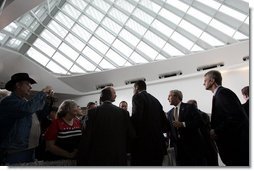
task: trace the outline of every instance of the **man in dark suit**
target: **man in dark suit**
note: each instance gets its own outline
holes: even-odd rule
[[[163,158],[166,153],[166,142],[164,137],[163,132],[166,132],[167,123],[167,119],[162,107],[162,106],[158,100],[146,91],[146,82],[142,81],[137,81],[134,85],[134,95],[132,99],[132,113],[131,120],[136,131],[137,137],[133,142],[131,153],[131,165],[140,166],[162,166]]]
[[[212,91],[214,95],[213,98],[212,108],[211,123],[211,128],[210,135],[215,139],[219,152],[221,158],[224,164],[228,166],[249,166],[249,122],[246,114],[243,109],[239,100],[235,93],[229,89],[222,86],[222,77],[220,72],[215,70],[211,70],[204,75],[204,85],[206,89]]]
[[[122,166],[127,165],[127,149],[132,138],[134,138],[135,134],[134,130],[131,124],[130,118],[128,112],[112,104],[115,100],[116,96],[115,90],[111,87],[107,87],[102,90],[100,99],[101,99],[102,104],[96,108],[88,110],[88,119],[86,122],[86,128],[83,133],[78,151],[77,164],[83,166]]]
[[[200,129],[203,124],[201,116],[196,107],[192,104],[183,103],[182,101],[183,97],[182,92],[178,90],[170,90],[168,98],[170,105],[176,106],[170,110],[167,114],[169,122],[170,128],[169,135],[170,143],[170,147],[174,147],[176,159],[176,165],[181,166],[202,166],[206,165],[205,150],[204,138],[201,133]]]
[[[197,101],[193,99],[189,100],[188,99],[187,103],[192,104],[196,107],[201,115],[203,122],[203,126],[201,126],[200,130],[204,138],[205,142],[206,155],[207,165],[210,166],[218,166],[218,152],[217,147],[214,141],[210,136],[211,125],[210,122],[210,118],[208,114],[204,112],[199,109],[198,108]]]

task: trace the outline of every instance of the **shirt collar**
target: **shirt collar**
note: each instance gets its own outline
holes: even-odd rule
[[[213,95],[214,95],[215,97],[216,93],[221,86],[218,86],[214,91]]]
[[[179,110],[182,102],[179,102],[177,106],[174,107],[177,107]]]
[[[146,92],[146,90],[141,90],[143,91],[137,92],[139,93]]]

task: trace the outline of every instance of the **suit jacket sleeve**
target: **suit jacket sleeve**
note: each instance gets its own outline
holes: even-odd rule
[[[132,115],[131,119],[134,127],[136,131],[139,125],[142,125],[142,123],[140,123],[143,119],[142,120],[143,116],[142,116],[144,112],[144,101],[140,98],[142,97],[138,95],[140,94],[137,94],[133,96],[132,101]]]

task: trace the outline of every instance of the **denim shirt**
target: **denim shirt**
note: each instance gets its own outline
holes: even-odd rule
[[[5,97],[0,103],[0,149],[15,151],[25,150],[28,146],[29,140],[29,136],[32,123],[32,114],[41,109],[42,109],[45,104],[46,94],[43,92],[39,92],[29,100],[26,100],[19,97],[14,92],[9,96]]]

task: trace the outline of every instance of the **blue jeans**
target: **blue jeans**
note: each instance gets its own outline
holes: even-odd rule
[[[35,158],[35,149],[33,149],[35,148],[23,151],[12,153],[7,154],[7,155],[5,159],[5,163],[8,165],[10,165],[20,163],[29,162],[33,162]]]

